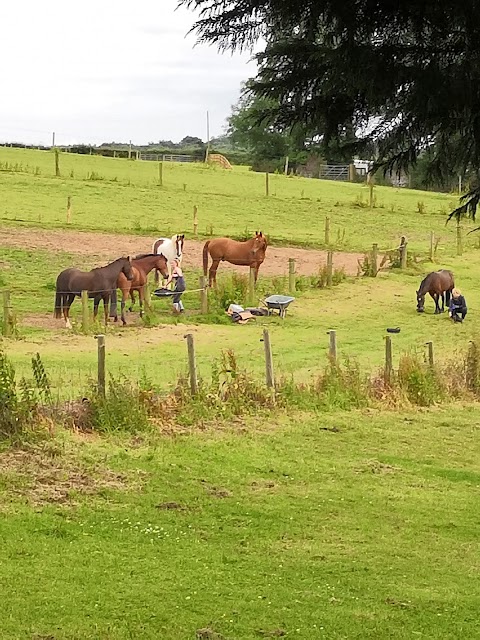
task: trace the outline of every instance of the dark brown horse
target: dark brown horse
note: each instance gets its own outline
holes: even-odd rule
[[[69,316],[70,307],[76,296],[80,297],[83,290],[88,291],[88,297],[94,299],[94,316],[96,320],[100,300],[103,300],[105,319],[105,325],[108,321],[108,308],[112,291],[116,286],[119,274],[123,273],[127,279],[131,280],[133,276],[132,266],[130,257],[122,257],[104,267],[94,269],[88,272],[84,272],[74,268],[67,269],[61,272],[57,278],[54,317],[59,318],[64,317],[66,328],[71,328]]]
[[[444,313],[445,299],[448,307],[450,303],[451,293],[454,287],[454,277],[452,272],[448,270],[440,270],[438,271],[429,273],[421,282],[420,287],[416,293],[417,297],[417,312],[424,312],[425,296],[428,292],[435,302],[435,314]],[[439,303],[440,298],[442,302],[441,309]]]
[[[212,259],[212,263],[209,272],[209,287],[216,283],[216,274],[220,261],[226,261],[234,265],[254,267],[255,273],[255,283],[257,280],[259,267],[264,262],[267,245],[267,241],[265,236],[260,232],[255,232],[255,236],[247,241],[241,242],[226,238],[217,238],[206,242],[203,249],[203,265],[204,275],[207,275],[209,255]]]
[[[129,295],[131,299],[131,310],[134,303],[134,292],[138,292],[139,296],[140,312],[140,317],[143,317],[143,305],[145,297],[145,286],[147,282],[149,273],[154,269],[159,270],[163,278],[168,278],[168,273],[167,260],[163,255],[151,254],[142,254],[132,260],[132,265],[133,279],[129,280],[124,273],[120,273],[117,280],[117,288],[122,291],[121,312],[121,318],[123,325],[127,324],[125,317],[125,305]],[[116,288],[112,293],[112,304],[115,308],[114,318],[117,323],[118,317],[116,310],[117,294]]]

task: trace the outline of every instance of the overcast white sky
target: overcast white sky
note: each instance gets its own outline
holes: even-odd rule
[[[36,144],[50,144],[54,130],[57,144],[81,142],[94,143],[131,140],[138,144],[165,139],[178,141],[186,135],[194,135],[206,139],[206,110],[210,113],[211,136],[222,133],[230,108],[238,100],[240,83],[255,74],[255,65],[248,54],[219,54],[214,47],[195,46],[195,35],[186,35],[195,18],[194,14],[183,9],[175,11],[177,0],[82,0],[76,3],[65,0],[17,0],[11,3],[4,0],[0,5],[1,49],[0,74],[0,141],[19,141]]]

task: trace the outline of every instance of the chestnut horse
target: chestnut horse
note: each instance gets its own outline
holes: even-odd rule
[[[226,238],[217,238],[206,242],[203,249],[203,265],[204,275],[207,275],[209,255],[212,259],[212,263],[209,272],[209,286],[216,285],[216,274],[220,261],[226,261],[234,265],[254,267],[254,271],[255,283],[257,280],[259,267],[264,262],[267,245],[267,241],[262,232],[255,232],[255,236],[247,241],[241,242]]]
[[[80,297],[83,290],[88,291],[88,297],[94,299],[94,320],[97,316],[99,303],[103,300],[105,320],[105,326],[108,321],[108,307],[112,292],[116,285],[119,274],[123,273],[127,280],[131,280],[133,276],[132,266],[130,257],[122,257],[104,267],[96,268],[86,272],[71,268],[62,271],[57,278],[56,285],[55,305],[54,314],[55,318],[61,318],[63,313],[66,328],[71,328],[69,316],[70,307],[76,296]]]
[[[450,303],[450,299],[451,293],[454,287],[454,277],[452,272],[448,270],[440,270],[438,271],[429,273],[422,281],[418,290],[416,293],[417,297],[417,312],[424,312],[425,300],[425,296],[428,292],[435,302],[435,314],[444,313],[445,299],[446,298],[447,307]],[[440,309],[439,301],[441,297],[442,306]]]
[[[122,291],[121,310],[121,319],[124,326],[127,324],[125,317],[125,305],[129,295],[131,299],[131,311],[135,301],[134,296],[135,290],[139,295],[140,317],[143,317],[143,305],[145,297],[145,286],[147,282],[149,273],[154,269],[159,270],[163,278],[168,278],[168,273],[167,260],[163,255],[157,254],[141,254],[132,260],[133,280],[128,280],[124,274],[120,273],[117,280],[117,287]],[[115,288],[112,294],[112,310],[110,315],[114,317],[114,321],[118,322],[117,303],[117,292]]]

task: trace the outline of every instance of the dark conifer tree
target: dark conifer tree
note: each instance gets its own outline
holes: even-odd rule
[[[259,42],[265,42],[264,50],[256,56],[260,71],[250,86],[255,95],[272,100],[277,106],[269,114],[280,127],[299,125],[320,136],[324,147],[353,144],[357,153],[370,149],[376,159],[376,165],[388,171],[408,170],[422,152],[429,148],[428,174],[440,180],[454,170],[480,176],[480,0],[260,0],[180,0],[179,4],[196,10],[198,18],[193,27],[200,41],[215,44],[224,50],[247,49]],[[470,215],[474,218],[480,199],[480,183],[476,184],[452,216]],[[358,134],[353,143],[352,129]]]

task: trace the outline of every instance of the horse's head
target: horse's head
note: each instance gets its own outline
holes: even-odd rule
[[[417,310],[419,313],[424,312],[425,297],[425,293],[420,293],[420,289],[416,291],[417,301]]]
[[[254,252],[261,252],[259,251],[265,252],[267,247],[267,242],[266,238],[261,231],[257,231],[255,232],[254,243]]]
[[[156,270],[160,272],[163,278],[168,279],[169,275],[168,269],[167,262],[166,258],[163,255],[159,254],[156,259],[155,264],[154,266]]]
[[[127,280],[132,281],[134,277],[133,267],[132,263],[132,259],[129,255],[128,257],[124,259],[124,264],[123,264],[121,272],[126,276]]]
[[[183,250],[184,241],[185,235],[183,234],[176,234],[172,239],[174,245],[175,251],[175,258],[180,261],[182,260]]]

